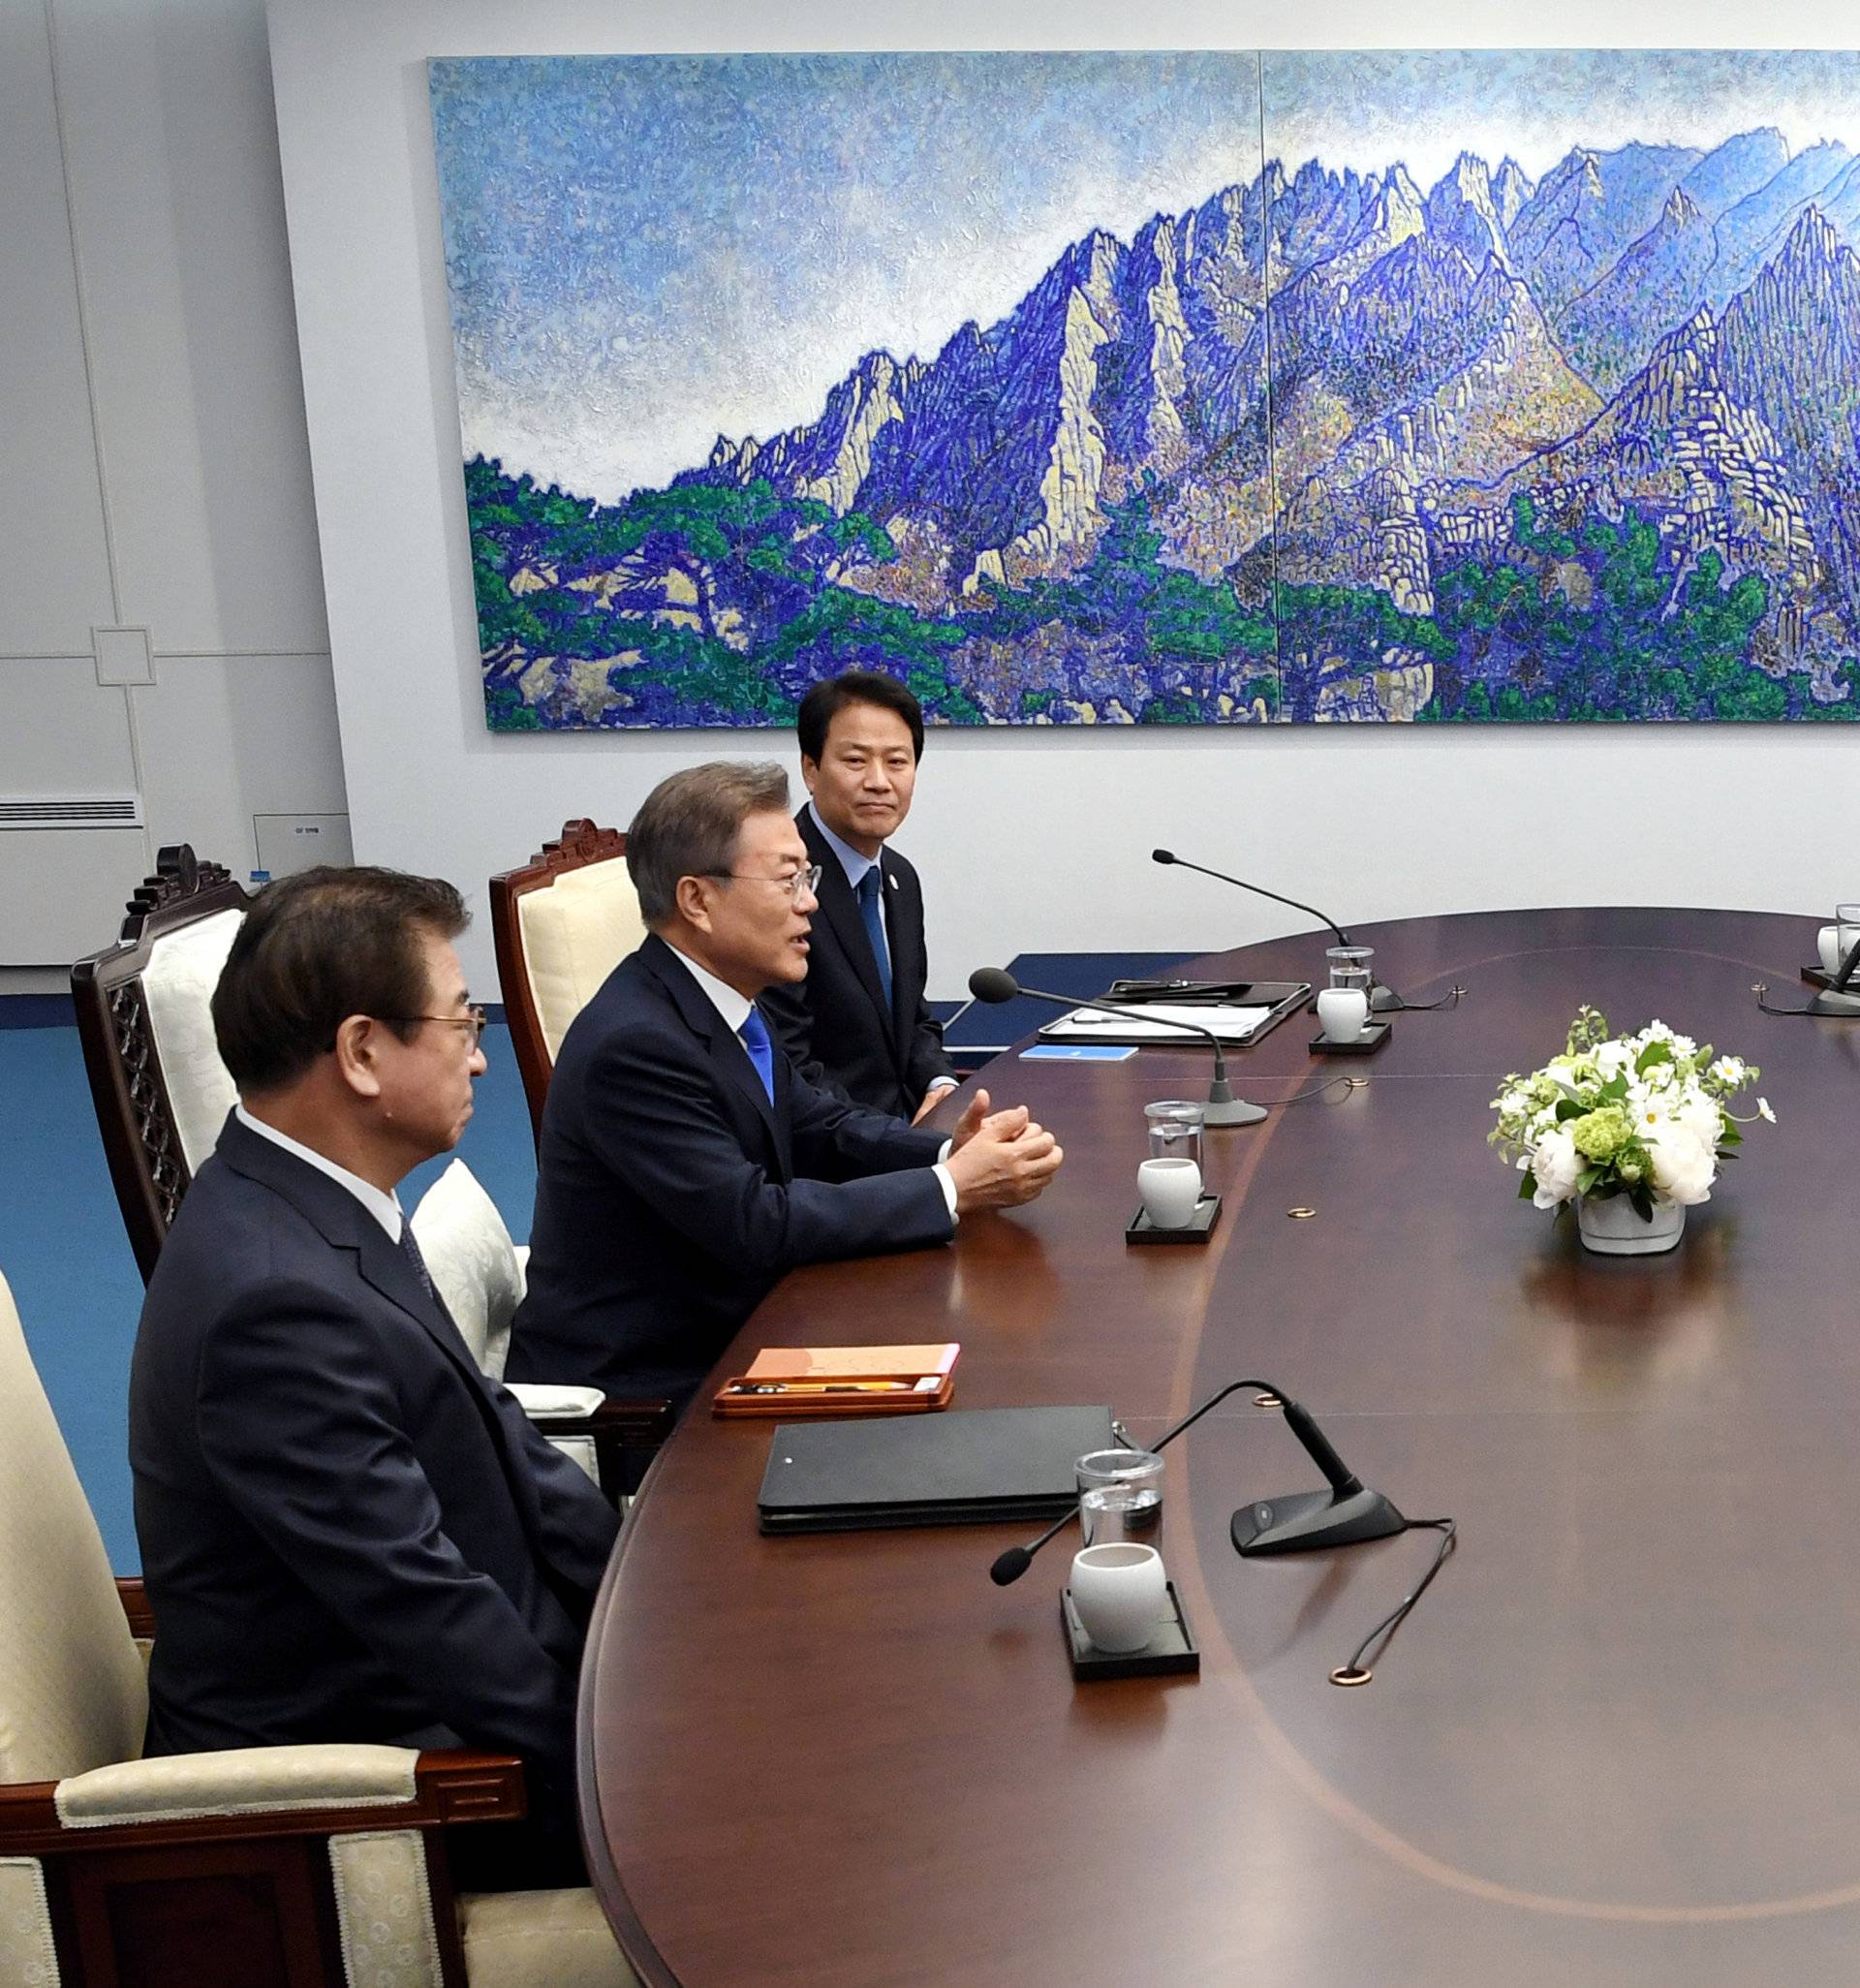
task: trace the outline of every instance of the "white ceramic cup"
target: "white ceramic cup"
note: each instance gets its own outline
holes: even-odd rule
[[[1176,1229],[1190,1226],[1201,1196],[1202,1181],[1199,1167],[1191,1159],[1152,1158],[1138,1165],[1138,1188],[1144,1209],[1155,1227]]]
[[[1323,1035],[1333,1042],[1353,1041],[1361,1036],[1367,1022],[1369,1008],[1367,997],[1360,988],[1324,988],[1317,996],[1317,1010]]]
[[[1073,1608],[1094,1647],[1110,1654],[1130,1654],[1147,1646],[1166,1609],[1166,1574],[1162,1561],[1154,1547],[1127,1542],[1084,1548],[1073,1559],[1070,1583]]]

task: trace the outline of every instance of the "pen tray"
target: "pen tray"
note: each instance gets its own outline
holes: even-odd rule
[[[856,1383],[758,1383],[743,1376],[730,1377],[713,1398],[712,1414],[724,1418],[775,1418],[791,1420],[914,1413],[945,1409],[953,1398],[953,1374],[940,1375],[936,1388],[917,1388],[914,1383],[925,1376],[890,1377],[908,1382],[903,1388],[863,1386]],[[869,1377],[874,1382],[887,1377]]]

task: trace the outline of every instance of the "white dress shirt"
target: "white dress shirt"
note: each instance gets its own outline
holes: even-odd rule
[[[383,1191],[316,1151],[250,1114],[241,1103],[235,1105],[235,1117],[246,1129],[277,1145],[338,1183],[360,1202],[397,1246],[401,1239],[404,1216],[396,1196]]]

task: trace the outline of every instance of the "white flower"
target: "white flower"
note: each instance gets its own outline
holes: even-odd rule
[[[1687,1094],[1672,1112],[1672,1125],[1684,1130],[1707,1148],[1715,1147],[1723,1130],[1720,1107],[1715,1100],[1694,1091]]]
[[[1766,1098],[1760,1097],[1756,1100],[1756,1107],[1759,1116],[1766,1121],[1773,1124],[1777,1122],[1775,1114]]]
[[[1673,1041],[1673,1032],[1668,1025],[1655,1018],[1632,1041],[1643,1046],[1654,1041]]]
[[[1532,1170],[1537,1183],[1533,1204],[1539,1209],[1550,1209],[1570,1199],[1576,1192],[1576,1179],[1582,1164],[1571,1137],[1566,1131],[1557,1129],[1546,1133],[1537,1142],[1532,1157]]]
[[[1656,1188],[1665,1199],[1680,1206],[1692,1205],[1708,1200],[1715,1176],[1716,1163],[1711,1144],[1701,1141],[1690,1128],[1671,1122],[1647,1138]]]
[[[1599,1044],[1594,1053],[1594,1060],[1598,1074],[1605,1083],[1624,1073],[1631,1073],[1635,1053],[1630,1044],[1618,1039]]]
[[[1735,1088],[1744,1082],[1746,1067],[1742,1058],[1727,1055],[1719,1057],[1710,1068],[1710,1073],[1713,1078],[1730,1088]]]

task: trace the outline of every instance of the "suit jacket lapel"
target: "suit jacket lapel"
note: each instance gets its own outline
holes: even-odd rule
[[[760,1118],[784,1182],[792,1176],[784,1078],[788,1065],[777,1033],[771,1028],[777,1105],[772,1105],[745,1047],[678,959],[674,948],[650,934],[641,948],[643,957],[692,1031],[703,1041],[720,1088],[744,1100]]]
[[[887,1040],[895,1046],[896,1034],[862,916],[837,853],[823,840],[809,811],[804,808],[796,819],[813,858],[822,871],[819,896],[821,911],[838,942],[843,956],[851,962],[862,988],[882,1022]],[[897,984],[894,958],[893,992]]]
[[[893,1042],[903,1075],[904,1052],[914,1018],[915,997],[912,990],[920,989],[926,977],[920,917],[909,916],[911,888],[887,848],[884,854],[884,894],[892,971],[893,1002]]]
[[[374,1290],[415,1320],[482,1398],[487,1385],[451,1319],[429,1297],[410,1260],[365,1207],[342,1185],[230,1117],[215,1150],[218,1156],[236,1170],[270,1187],[299,1211],[333,1248],[354,1252],[360,1276]],[[497,1423],[486,1400],[487,1423]],[[509,1459],[500,1427],[496,1439]]]

